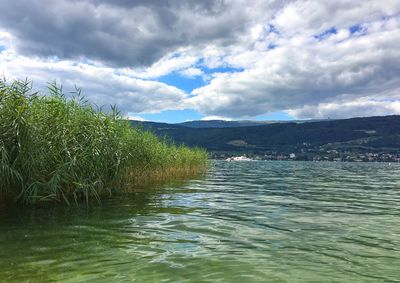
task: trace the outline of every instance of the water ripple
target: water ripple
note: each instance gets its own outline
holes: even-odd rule
[[[113,282],[350,282],[400,282],[400,166],[384,164],[290,162],[229,162],[216,161],[205,178],[156,188],[148,192],[118,196],[89,209],[82,207],[65,208],[56,207],[31,210],[0,211],[0,281],[13,282]]]

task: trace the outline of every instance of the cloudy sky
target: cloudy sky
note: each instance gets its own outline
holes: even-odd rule
[[[47,82],[56,81],[64,86],[64,90],[73,90],[75,85],[82,87],[84,95],[98,105],[116,104],[127,115],[141,119],[171,122],[213,118],[236,119],[277,119],[334,118],[395,114],[400,114],[400,0],[279,1],[257,0],[83,0],[0,0],[0,75],[10,79],[16,78],[33,80],[35,89],[43,89]]]

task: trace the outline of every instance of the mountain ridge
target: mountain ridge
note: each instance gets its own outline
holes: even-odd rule
[[[195,128],[175,124],[144,122],[140,122],[140,126],[145,128],[160,136],[165,136],[179,144],[202,147],[213,153],[222,154],[226,153],[239,154],[245,153],[250,154],[293,154],[316,155],[320,152],[359,153],[376,153],[395,154],[400,153],[400,115],[386,116],[360,117],[336,120],[312,121],[305,123],[275,123],[256,126],[251,126],[216,128]]]
[[[176,126],[183,126],[191,128],[227,128],[253,126],[260,126],[281,123],[307,123],[321,121],[328,121],[339,120],[337,119],[311,119],[307,120],[263,120],[259,121],[255,120],[235,120],[231,121],[223,120],[196,120],[177,123],[155,122],[151,121],[147,121],[131,120],[135,123],[152,124],[157,124],[160,126],[164,124]]]

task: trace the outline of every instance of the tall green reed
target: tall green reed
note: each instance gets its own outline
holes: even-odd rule
[[[182,175],[193,173],[204,167],[207,159],[207,153],[200,149],[190,149],[184,146],[178,146],[159,138],[148,132],[133,128],[121,115],[114,106],[107,112],[93,106],[81,96],[78,88],[72,98],[66,98],[61,87],[50,83],[48,96],[33,92],[29,81],[14,81],[9,83],[3,79],[0,83],[0,198],[12,198],[19,202],[30,203],[49,200],[64,201],[69,204],[71,200],[83,199],[87,202],[91,199],[99,200],[101,196],[109,195],[116,191],[129,190],[140,184],[156,180],[172,178]]]

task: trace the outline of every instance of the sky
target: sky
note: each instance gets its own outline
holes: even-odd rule
[[[0,0],[0,75],[8,80],[29,78],[36,90],[44,90],[48,83],[56,81],[67,92],[78,86],[89,100],[98,105],[115,105],[127,116],[133,119],[167,122],[179,122],[204,119],[246,120],[275,120],[341,118],[381,115],[400,114],[400,0],[375,1],[361,0],[316,1],[220,0],[133,0]]]

